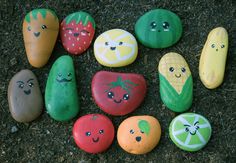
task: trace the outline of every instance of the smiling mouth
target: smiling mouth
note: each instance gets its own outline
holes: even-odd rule
[[[175,77],[180,78],[181,76],[181,74],[177,75],[175,73]]]
[[[72,81],[72,79],[70,79],[62,78],[60,81],[58,78],[56,79],[59,83],[68,82]]]
[[[196,133],[196,131],[192,132],[194,133],[190,132],[188,132],[192,135],[195,135]]]
[[[74,37],[78,37],[79,35],[79,33],[74,33]]]
[[[99,141],[99,137],[95,138],[97,139],[92,138],[93,142],[97,143]]]
[[[35,37],[38,37],[40,34],[40,32],[34,32]]]
[[[111,50],[115,50],[117,48],[115,47],[110,47]]]
[[[30,88],[29,90],[24,90],[24,93],[27,95],[29,95],[31,92]]]
[[[116,103],[121,103],[122,102],[121,98],[119,101],[115,100],[113,101]]]

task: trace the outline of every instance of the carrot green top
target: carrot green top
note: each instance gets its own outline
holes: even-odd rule
[[[91,15],[85,12],[80,11],[80,12],[73,13],[69,15],[65,18],[66,24],[70,24],[69,23],[74,20],[74,22],[75,20],[77,25],[81,20],[84,26],[85,26],[89,23],[87,22],[91,22],[92,25],[95,30],[95,22],[93,18],[92,19]]]
[[[55,18],[56,20],[57,18],[57,17],[55,13],[56,12],[51,11],[53,10],[45,9],[35,9],[30,12],[25,16],[25,19],[29,24],[31,20],[30,15],[31,13],[32,15],[32,17],[36,20],[37,20],[37,16],[39,12],[40,13],[44,19],[45,19],[48,12],[52,14]]]

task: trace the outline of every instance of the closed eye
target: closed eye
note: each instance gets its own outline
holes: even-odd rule
[[[81,30],[81,35],[85,36],[86,35],[90,33],[86,30]]]
[[[75,30],[72,28],[66,28],[66,30]]]

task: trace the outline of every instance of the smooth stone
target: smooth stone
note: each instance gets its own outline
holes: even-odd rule
[[[64,55],[64,56],[59,57],[54,63],[50,71],[46,86],[45,97],[46,108],[49,115],[54,119],[58,121],[65,121],[69,120],[73,118],[78,114],[79,110],[79,102],[76,83],[75,72],[72,58],[69,56]]]
[[[138,40],[144,45],[150,48],[164,48],[169,47],[176,43],[180,38],[182,34],[182,24],[180,18],[174,13],[168,10],[162,9],[156,9],[148,12],[139,18],[135,25],[135,33]]]
[[[134,154],[145,154],[149,152],[155,148],[159,141],[161,136],[161,127],[158,121],[155,117],[144,115],[146,116],[133,116],[126,119],[121,123],[118,129],[117,134],[117,139],[119,144],[121,148],[125,150],[126,152]]]
[[[52,10],[46,9],[34,9],[25,16],[23,24],[23,35],[26,52],[29,63],[33,66],[39,68],[44,66],[48,61],[52,53],[54,46],[56,42],[59,30],[59,21],[56,15]]]
[[[134,36],[130,33],[124,30],[120,29],[113,29],[107,31],[103,33],[95,40],[94,47],[94,54],[96,59],[101,65],[109,67],[120,67],[128,65],[134,62],[137,56],[138,52],[138,47],[137,42]]]
[[[208,120],[202,116],[198,114],[194,113],[184,113],[174,118],[171,123],[169,127],[169,134],[171,139],[174,143],[178,147],[183,150],[192,152],[197,151],[203,148],[208,142],[211,136],[212,131],[211,126]]]
[[[187,110],[191,107],[192,103],[193,95],[193,82],[191,72],[187,63],[183,57],[179,54],[177,53],[172,52],[165,54],[160,60],[158,68],[159,72],[160,88],[160,92],[161,98],[164,104],[171,110],[175,112],[183,112]]]
[[[91,15],[85,12],[79,11],[81,12],[76,12],[69,15],[62,21],[60,28],[60,34],[63,46],[69,53],[76,55],[82,54],[84,52],[88,49],[93,39],[95,32],[95,22]]]
[[[199,72],[200,78],[205,87],[209,89],[213,89],[221,85],[223,81],[226,63],[228,47],[228,34],[225,28],[221,27],[217,27],[219,28],[214,28],[209,34],[202,51],[199,63]]]
[[[21,122],[30,122],[34,120],[38,117],[39,117],[42,112],[43,106],[43,98],[40,90],[38,81],[36,77],[32,71],[25,69],[26,70],[22,70],[14,75],[11,80],[8,87],[8,97],[9,109],[12,116],[16,121]]]
[[[103,152],[109,148],[113,141],[115,132],[114,127],[111,120],[107,117],[101,114],[89,114],[79,118],[75,123],[73,127],[73,132],[72,130],[74,140],[78,147],[85,151],[89,153],[99,153]]]
[[[130,73],[120,73],[104,71],[98,71],[94,76],[92,80],[92,95],[94,99],[96,104],[105,112],[112,115],[125,115],[135,110],[142,102],[143,101],[146,94],[147,89],[146,82],[143,76],[138,74]]]

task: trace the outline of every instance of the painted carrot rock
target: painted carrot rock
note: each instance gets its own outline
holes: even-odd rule
[[[38,68],[44,66],[48,61],[55,45],[59,30],[59,23],[58,19],[56,15],[52,10],[46,9],[34,9],[26,15],[23,24],[23,34],[25,47],[28,60],[31,65]]]
[[[93,18],[88,13],[84,12],[78,12],[68,15],[62,22],[60,28],[60,34],[63,46],[69,53],[73,54],[78,55],[82,53],[87,50],[91,43],[95,33],[95,22]]]
[[[182,112],[186,111],[190,107],[192,103],[193,89],[193,84],[191,72],[186,61],[185,60],[182,56],[176,53],[171,52],[166,54],[160,60],[158,68],[159,72],[160,88],[160,92],[161,98],[164,104],[171,110],[177,112]]]
[[[202,82],[205,86],[206,87],[210,89],[213,89],[219,86],[223,81],[225,69],[227,55],[228,47],[228,34],[225,28],[221,27],[220,27],[213,29],[209,34],[206,42],[202,51],[199,64],[199,72],[200,78]]]

